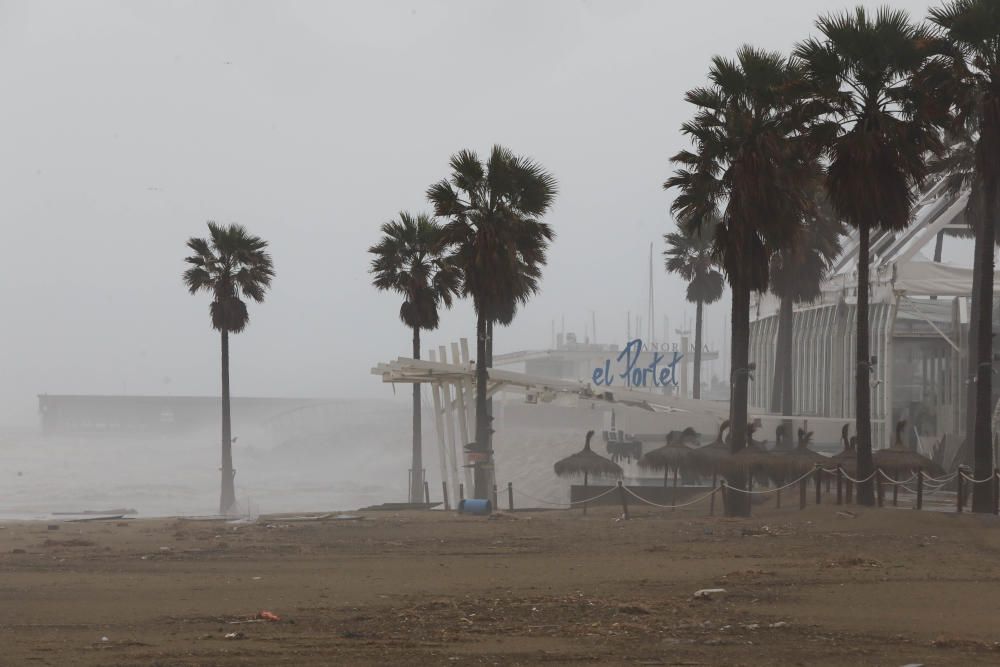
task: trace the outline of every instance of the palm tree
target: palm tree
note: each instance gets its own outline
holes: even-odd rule
[[[267,250],[269,243],[251,234],[240,224],[221,225],[208,221],[209,238],[188,238],[187,245],[194,254],[184,259],[190,266],[183,274],[183,280],[191,295],[203,290],[212,294],[210,312],[212,327],[221,334],[222,432],[222,451],[220,513],[225,514],[234,508],[235,500],[230,407],[229,356],[229,333],[242,333],[250,320],[245,298],[261,304],[274,276],[272,260]]]
[[[690,234],[673,232],[663,235],[667,247],[664,252],[666,271],[677,274],[688,283],[686,290],[686,300],[696,305],[693,398],[700,400],[703,309],[703,305],[714,303],[722,297],[724,286],[724,278],[716,268],[716,264],[713,254],[714,227],[718,224],[717,220],[690,229]]]
[[[909,85],[913,76],[925,62],[928,52],[926,31],[910,22],[905,12],[881,7],[873,16],[861,6],[853,11],[822,17],[816,22],[823,39],[811,38],[796,46],[795,56],[801,59],[815,103],[823,112],[823,121],[816,125],[816,137],[825,146],[828,159],[825,182],[830,200],[839,217],[858,230],[857,338],[856,411],[858,441],[858,473],[863,479],[873,472],[871,432],[871,386],[872,360],[870,355],[868,313],[870,256],[870,234],[873,229],[900,230],[909,224],[916,191],[927,173],[926,152],[937,147],[937,134],[918,86]],[[871,479],[859,487],[858,501],[869,506],[876,503]]]
[[[787,60],[779,54],[744,46],[739,49],[735,61],[715,56],[709,72],[710,86],[688,91],[686,99],[698,108],[695,118],[682,126],[682,131],[691,138],[696,150],[680,152],[671,159],[679,168],[663,187],[680,189],[671,208],[683,225],[698,225],[713,219],[721,206],[722,210],[714,236],[714,252],[732,289],[732,362],[730,416],[732,453],[736,453],[747,444],[748,382],[753,369],[749,357],[749,316],[751,291],[767,289],[769,254],[795,236],[804,205],[802,178],[802,149],[796,138],[789,83],[797,76]],[[727,511],[734,515],[749,515],[748,496],[738,494],[727,503]],[[745,481],[737,476],[733,481],[739,489]]]
[[[451,180],[443,180],[429,187],[427,194],[436,215],[448,219],[442,231],[442,246],[452,248],[452,260],[462,273],[461,292],[472,299],[477,318],[476,391],[476,417],[475,448],[487,460],[475,463],[475,495],[486,498],[492,467],[491,424],[487,403],[489,332],[493,324],[509,324],[519,308],[538,292],[542,266],[546,264],[546,251],[554,235],[552,228],[540,219],[550,208],[556,195],[557,185],[555,178],[534,161],[515,155],[504,147],[494,146],[485,164],[473,151],[464,150],[451,157]]]
[[[381,225],[382,239],[368,250],[374,255],[369,271],[374,275],[373,284],[377,289],[396,292],[404,297],[399,313],[400,318],[412,331],[412,353],[414,359],[420,359],[420,330],[435,330],[439,325],[439,306],[451,307],[461,279],[461,273],[440,252],[441,227],[426,214],[415,216],[401,211],[398,221],[391,221]],[[410,478],[409,498],[411,503],[423,502],[424,492],[421,429],[421,383],[414,383],[412,393],[412,470]]]
[[[993,471],[991,431],[993,288],[996,233],[995,224],[1000,193],[1000,4],[989,0],[953,0],[941,7],[930,10],[930,19],[942,32],[944,54],[951,71],[957,124],[975,123],[979,131],[974,141],[974,176],[970,202],[974,207],[970,218],[975,230],[976,297],[975,338],[976,351],[975,420],[973,439],[973,459],[976,478],[990,477]],[[990,512],[993,504],[993,484],[974,484],[972,510],[976,512]]]
[[[832,210],[818,179],[811,184],[812,200],[796,239],[772,255],[769,268],[771,290],[780,300],[771,411],[790,416],[793,412],[792,380],[793,376],[793,348],[794,304],[811,303],[821,296],[821,282],[840,251],[840,239],[844,232],[844,227]],[[794,447],[791,421],[785,421],[781,444],[790,449]]]

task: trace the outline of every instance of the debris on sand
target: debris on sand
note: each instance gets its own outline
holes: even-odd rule
[[[705,589],[701,589],[695,592],[693,596],[696,599],[704,599],[706,600],[715,598],[725,596],[727,592],[726,589],[720,588],[709,588]]]
[[[232,640],[240,640],[245,638],[244,633],[240,632],[232,632],[224,635],[225,639]]]
[[[623,605],[618,608],[618,611],[625,614],[638,615],[648,615],[653,613],[648,607],[638,604],[629,604],[627,605]]]

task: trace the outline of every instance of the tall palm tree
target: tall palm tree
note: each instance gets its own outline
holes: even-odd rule
[[[550,209],[557,191],[557,180],[536,162],[516,155],[504,147],[494,146],[485,164],[474,151],[464,150],[451,157],[451,178],[434,184],[426,192],[436,215],[448,219],[442,230],[442,245],[451,248],[453,261],[462,272],[461,292],[472,299],[477,318],[476,391],[476,416],[475,447],[487,460],[475,463],[475,495],[485,498],[489,488],[492,468],[491,421],[488,410],[488,369],[489,333],[492,324],[509,324],[519,308],[537,292],[548,246],[554,237],[552,228],[540,219]]]
[[[811,303],[821,296],[821,282],[840,251],[840,240],[845,228],[836,217],[825,195],[821,182],[817,179],[810,186],[812,197],[798,235],[791,244],[787,244],[772,255],[770,262],[770,278],[771,290],[780,300],[771,411],[790,416],[793,412],[792,380],[793,376],[793,350],[794,304]],[[781,444],[789,449],[794,447],[791,421],[785,421]]]
[[[912,77],[922,67],[928,54],[926,31],[910,22],[907,13],[882,7],[872,14],[860,6],[853,11],[820,17],[816,24],[823,38],[810,38],[796,46],[795,56],[802,61],[815,103],[824,111],[823,122],[816,124],[816,137],[824,144],[829,161],[825,181],[830,200],[839,217],[858,230],[857,341],[856,401],[858,474],[864,479],[873,472],[871,429],[871,388],[872,360],[870,355],[868,314],[870,257],[870,234],[873,229],[901,230],[910,223],[916,189],[927,174],[926,152],[937,147],[937,134],[919,87],[910,85]],[[868,506],[876,503],[871,479],[860,486],[857,499]]]
[[[996,234],[995,223],[998,211],[1000,192],[1000,4],[987,0],[952,0],[941,7],[930,9],[930,19],[940,30],[944,39],[941,43],[951,72],[957,124],[974,122],[978,129],[974,142],[974,178],[970,201],[974,206],[972,221],[975,232],[976,295],[975,342],[976,376],[975,393],[975,421],[973,437],[973,459],[976,478],[989,477],[993,471],[991,433],[993,288]],[[990,512],[993,504],[993,484],[976,484],[973,488],[973,512]]]
[[[703,305],[714,303],[722,297],[724,286],[724,279],[721,272],[717,270],[713,250],[715,226],[719,222],[715,221],[689,229],[690,234],[675,232],[665,234],[666,250],[664,251],[666,271],[677,274],[688,283],[686,290],[686,300],[696,305],[693,396],[696,399],[700,399],[703,315]]]
[[[439,306],[450,307],[460,285],[461,273],[441,252],[441,227],[426,214],[414,216],[406,212],[400,212],[398,221],[390,221],[381,226],[382,239],[368,250],[373,254],[370,270],[374,277],[373,284],[377,289],[396,292],[404,297],[398,316],[412,330],[412,353],[414,359],[420,359],[420,330],[434,330],[439,326]],[[421,428],[421,384],[414,382],[412,392],[412,470],[410,478],[409,500],[412,504],[423,501],[424,493]]]
[[[790,83],[797,76],[787,60],[779,54],[744,46],[739,49],[735,60],[714,57],[709,72],[710,86],[688,91],[686,99],[698,108],[694,119],[681,127],[694,145],[694,151],[682,151],[671,159],[679,167],[663,187],[680,189],[671,208],[682,224],[697,225],[709,220],[721,210],[714,237],[714,251],[732,289],[731,398],[730,404],[731,446],[734,454],[747,445],[748,383],[753,369],[749,357],[749,316],[751,291],[767,289],[769,255],[795,235],[804,205],[802,157],[803,150],[796,138]],[[749,515],[749,503],[746,494],[734,494],[726,509],[732,515]],[[746,481],[737,477],[731,481],[740,488]]]
[[[274,269],[267,242],[249,233],[244,226],[237,224],[222,225],[208,221],[209,238],[190,237],[186,246],[195,253],[185,259],[190,266],[183,274],[183,281],[192,295],[202,290],[211,293],[210,315],[212,326],[221,335],[222,451],[220,513],[225,514],[234,509],[235,501],[231,422],[229,366],[229,333],[241,333],[250,321],[246,300],[262,303],[274,276]]]

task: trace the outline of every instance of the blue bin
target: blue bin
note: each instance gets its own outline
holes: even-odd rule
[[[490,515],[492,512],[492,502],[488,499],[464,499],[459,502],[458,509],[458,513],[465,513],[475,515]]]

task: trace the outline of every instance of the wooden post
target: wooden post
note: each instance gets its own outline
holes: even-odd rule
[[[884,491],[882,481],[881,470],[878,468],[876,468],[875,473],[876,488],[877,498],[877,507],[884,507]]]
[[[715,498],[716,494],[714,492],[710,498],[710,516],[714,516],[715,502]],[[712,485],[713,492],[717,487],[717,473],[713,472]]]
[[[995,468],[993,472],[993,477],[992,481],[993,489],[993,512],[995,515],[1000,514],[1000,470]]]
[[[676,502],[678,475],[678,471],[675,466],[673,473],[673,478],[672,501],[672,512],[676,506]]]
[[[724,515],[727,513],[727,501],[728,489],[726,479],[722,479],[720,485],[721,502]],[[714,495],[713,498],[714,501]],[[713,506],[714,509],[714,503]]]
[[[781,507],[781,492],[780,485],[778,489],[776,492],[776,509],[780,509]]]
[[[961,469],[960,469],[956,478],[957,484],[957,512],[959,513],[963,512],[964,500],[964,481]]]
[[[443,480],[442,483],[442,488],[444,504],[445,511],[450,511],[450,504],[447,487],[447,482]]]
[[[918,468],[917,475],[917,486],[916,509],[921,511],[923,502],[923,476],[924,474],[922,468]]]
[[[496,484],[492,484],[492,495],[491,500],[494,511],[498,511],[498,489]]]
[[[836,468],[836,503],[838,506],[843,504],[843,472],[841,466],[838,464]]]
[[[626,493],[625,489],[621,480],[619,480],[617,484],[622,505],[624,519],[626,520],[630,519],[627,500]]]
[[[507,488],[508,496],[508,508],[510,512],[514,512],[514,498],[513,493],[512,482],[508,482]]]
[[[663,485],[665,489],[668,486],[669,474],[669,467],[665,467],[664,470],[664,474]]]
[[[894,472],[893,477],[893,492],[892,503],[894,507],[898,507],[898,474]]]
[[[807,486],[808,484],[807,477],[803,477],[800,481],[799,488],[800,486],[800,510],[805,509],[807,501]]]
[[[817,464],[814,468],[815,490],[815,505],[821,505],[822,478],[822,468]]]
[[[464,483],[459,483],[459,499],[460,501],[465,499],[464,492]]]
[[[430,505],[429,484],[428,482],[425,478],[424,483],[424,488],[425,502]]]

